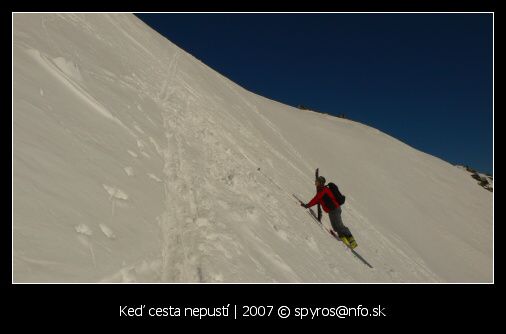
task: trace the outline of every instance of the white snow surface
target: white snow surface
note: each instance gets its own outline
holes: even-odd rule
[[[353,121],[294,108],[251,93],[189,55],[130,14],[40,14],[19,13],[13,14],[13,282],[310,282],[493,282],[493,194],[479,186],[464,170],[415,149],[375,129]],[[307,202],[314,196],[314,171],[317,166],[328,181],[336,182],[347,197],[342,216],[358,242],[357,252],[374,267],[368,268],[343,245],[318,226],[291,195],[296,194]],[[323,225],[329,226],[328,216],[324,214]]]

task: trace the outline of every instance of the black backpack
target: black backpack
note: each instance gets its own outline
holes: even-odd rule
[[[340,192],[338,187],[334,183],[330,182],[332,183],[328,183],[328,187],[332,192],[337,201],[340,205],[343,205],[345,203],[345,199],[346,197]]]

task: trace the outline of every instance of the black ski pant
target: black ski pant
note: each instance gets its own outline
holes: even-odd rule
[[[333,230],[337,233],[339,237],[345,236],[346,237],[352,236],[352,235],[349,229],[343,224],[341,216],[342,211],[340,207],[339,207],[328,212],[330,220]]]

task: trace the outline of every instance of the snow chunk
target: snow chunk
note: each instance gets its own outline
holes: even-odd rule
[[[151,173],[146,174],[149,176],[147,177],[149,177],[157,182],[163,182],[162,180],[155,175]]]
[[[111,239],[115,239],[116,237],[113,231],[108,226],[104,224],[100,224],[99,226],[101,230],[107,238]]]
[[[103,184],[104,189],[107,191],[111,198],[113,197],[117,199],[126,200],[128,200],[128,195],[121,190],[117,188]]]
[[[75,229],[78,234],[79,233],[89,236],[91,236],[93,233],[90,227],[85,224],[81,224],[77,226],[75,226]]]
[[[128,166],[123,168],[125,172],[128,176],[134,176],[134,171],[132,167]]]
[[[77,65],[71,61],[64,59],[66,58],[60,57],[58,57],[53,59],[53,61],[59,69],[69,77],[76,80],[81,81],[83,80],[82,76]]]

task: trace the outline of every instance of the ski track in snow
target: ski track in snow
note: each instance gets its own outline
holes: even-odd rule
[[[245,166],[231,151],[239,151],[243,156],[247,156],[239,146],[234,144],[233,139],[226,129],[226,124],[219,126],[219,122],[213,120],[214,115],[210,112],[204,113],[195,106],[196,103],[206,104],[199,100],[196,92],[187,84],[177,85],[173,82],[165,81],[162,85],[162,89],[158,94],[160,103],[165,111],[164,116],[164,125],[168,140],[168,148],[164,155],[165,159],[165,177],[167,212],[178,212],[177,217],[163,217],[164,235],[169,239],[164,241],[166,249],[163,263],[164,267],[162,277],[177,281],[201,280],[205,274],[202,268],[195,268],[195,264],[202,260],[193,254],[196,250],[190,250],[185,243],[187,233],[194,233],[186,228],[186,221],[201,227],[205,218],[199,216],[199,208],[197,203],[202,202],[203,198],[197,200],[192,182],[195,171],[203,170],[209,173],[210,179],[217,179],[233,189],[237,186],[247,186],[249,180],[236,181],[245,174],[251,173],[255,164],[252,159],[247,159]],[[228,250],[223,246],[223,241],[210,246],[204,240],[212,240],[206,233],[202,233],[200,237],[206,245],[197,246],[201,251],[205,249],[204,255],[215,252],[223,254],[227,259],[231,259],[231,252],[241,254],[237,244],[229,244],[232,249]],[[199,140],[205,143],[204,159],[201,167],[194,161],[185,161],[185,150],[193,150]],[[170,78],[175,78],[179,76],[176,70],[177,53],[168,66]],[[284,241],[289,240],[286,232],[274,226],[274,230]],[[277,266],[287,269],[282,260],[277,260],[276,254],[271,254],[270,258],[274,259]],[[194,136],[189,136],[178,129],[192,128]],[[207,177],[203,179],[204,186],[198,186],[201,193],[206,193]],[[253,211],[251,216],[246,210],[246,217],[253,221],[257,219]],[[173,260],[182,258],[184,262],[175,264]],[[233,118],[227,118],[228,122],[235,122]],[[178,256],[178,252],[183,252],[182,257]],[[253,134],[246,139],[254,139]],[[229,147],[224,146],[224,142],[228,142]],[[273,220],[279,220],[278,216]],[[293,273],[291,278],[295,280]],[[210,192],[207,196],[212,197]],[[212,225],[207,222],[206,226]]]

